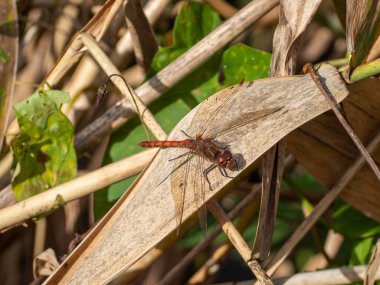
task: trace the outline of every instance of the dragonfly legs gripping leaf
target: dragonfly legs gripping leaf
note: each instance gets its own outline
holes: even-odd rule
[[[211,183],[208,177],[209,172],[210,172],[217,167],[219,170],[222,176],[228,178],[235,178],[233,177],[228,175],[228,174],[225,168],[220,167],[216,164],[212,164],[204,170],[203,173],[205,179],[208,183],[210,190],[213,190],[211,186]]]

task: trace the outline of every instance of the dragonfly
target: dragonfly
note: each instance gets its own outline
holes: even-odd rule
[[[215,174],[213,170],[217,168],[222,177],[233,178],[227,172],[235,171],[239,171],[239,164],[236,156],[238,155],[232,151],[228,142],[224,140],[236,140],[246,132],[248,128],[252,128],[259,123],[260,120],[283,109],[283,107],[275,107],[264,110],[244,113],[238,113],[231,111],[239,108],[232,108],[238,98],[239,90],[243,83],[230,87],[229,91],[230,95],[226,96],[225,92],[219,92],[213,96],[208,98],[206,104],[201,104],[192,121],[188,130],[181,130],[182,134],[187,138],[180,140],[169,140],[143,141],[138,144],[145,148],[159,148],[164,149],[171,148],[184,149],[187,151],[170,160],[175,162],[172,170],[161,183],[170,177],[171,181],[171,190],[175,205],[175,215],[177,226],[177,235],[183,219],[186,193],[189,188],[193,190],[193,198],[198,210],[198,216],[201,228],[204,234],[207,233],[207,225],[205,201],[206,193],[207,189],[213,190],[212,181],[217,181],[221,180]],[[214,174],[212,180],[209,177]],[[221,122],[227,122],[222,125]]]

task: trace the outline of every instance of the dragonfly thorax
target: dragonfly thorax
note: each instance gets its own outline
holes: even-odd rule
[[[220,167],[225,168],[232,170],[234,170],[236,166],[236,162],[232,154],[229,150],[225,150],[217,155],[217,163]]]

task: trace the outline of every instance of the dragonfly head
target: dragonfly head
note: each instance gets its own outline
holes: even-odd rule
[[[217,158],[218,165],[221,167],[226,168],[231,170],[235,170],[237,166],[236,164],[236,160],[233,157],[232,153],[228,150],[225,150],[219,154]]]

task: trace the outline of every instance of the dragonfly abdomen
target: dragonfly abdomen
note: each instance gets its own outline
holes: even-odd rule
[[[188,148],[189,142],[190,144],[192,140],[190,139],[185,139],[187,140],[175,141],[143,141],[139,143],[139,146],[146,148],[162,148],[179,147]]]

